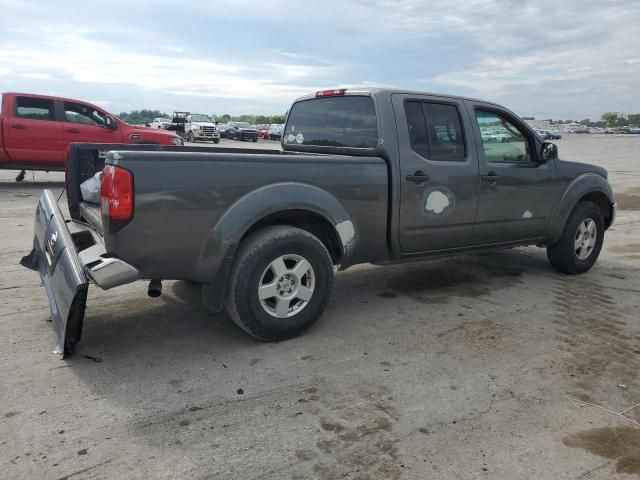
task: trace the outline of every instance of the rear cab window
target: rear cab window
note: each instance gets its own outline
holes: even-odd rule
[[[298,146],[329,147],[371,149],[376,149],[378,142],[378,132],[376,112],[373,100],[370,96],[356,95],[347,95],[343,96],[329,96],[299,101],[293,105],[289,114],[283,137],[284,146],[294,148]]]
[[[27,119],[52,121],[55,120],[53,100],[34,97],[19,96],[15,98],[15,109],[14,113],[16,117]]]

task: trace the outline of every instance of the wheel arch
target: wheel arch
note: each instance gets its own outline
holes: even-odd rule
[[[254,232],[269,225],[287,225],[303,229],[316,236],[327,248],[334,264],[343,269],[351,265],[354,256],[358,238],[357,229],[351,217],[339,200],[329,192],[313,185],[294,182],[288,182],[266,186],[251,192],[238,200],[217,220],[203,246],[198,263],[201,278],[212,278],[212,283],[203,285],[203,300],[208,307],[216,312],[221,310],[229,276],[236,252],[241,242]]]
[[[547,239],[550,246],[559,239],[569,216],[578,203],[585,200],[591,201],[598,205],[602,211],[605,222],[605,229],[609,227],[612,223],[615,215],[613,193],[610,185],[604,177],[594,173],[587,173],[579,176],[570,183],[560,199],[549,224]]]

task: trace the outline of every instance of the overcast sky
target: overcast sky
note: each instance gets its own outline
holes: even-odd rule
[[[206,113],[283,113],[295,97],[321,88],[364,85],[389,86],[471,96],[502,103],[518,113],[543,118],[598,118],[603,111],[640,112],[640,1],[572,0],[509,1],[505,0],[416,0],[232,1],[222,0],[194,2],[176,0],[134,1],[46,1],[0,0],[0,91],[22,91],[60,95],[92,101],[113,112],[136,109],[183,110]]]

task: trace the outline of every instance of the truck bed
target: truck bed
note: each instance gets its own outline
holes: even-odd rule
[[[212,281],[222,260],[216,256],[222,248],[220,236],[229,218],[236,218],[248,222],[261,220],[259,216],[276,210],[259,213],[261,203],[275,203],[280,211],[315,211],[322,216],[317,206],[325,202],[324,196],[351,215],[352,227],[360,245],[348,263],[357,263],[387,257],[386,234],[388,206],[388,185],[387,166],[384,159],[377,157],[313,154],[251,149],[169,147],[144,145],[76,144],[70,148],[66,178],[69,207],[72,218],[88,223],[102,234],[99,207],[82,203],[79,184],[104,167],[105,160],[97,152],[108,152],[107,161],[132,171],[134,178],[134,215],[129,224],[117,232],[103,234],[107,254],[115,255],[139,269],[141,278],[184,279],[206,283]],[[253,204],[257,212],[232,213],[248,194],[254,197]],[[242,231],[243,226],[233,225]]]

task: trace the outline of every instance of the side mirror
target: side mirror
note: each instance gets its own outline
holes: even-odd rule
[[[558,158],[558,150],[557,145],[549,142],[543,142],[541,155],[540,159],[540,163],[545,163]]]
[[[106,116],[106,119],[105,124],[106,128],[111,130],[115,130],[117,129],[117,125],[113,117],[109,116]]]

